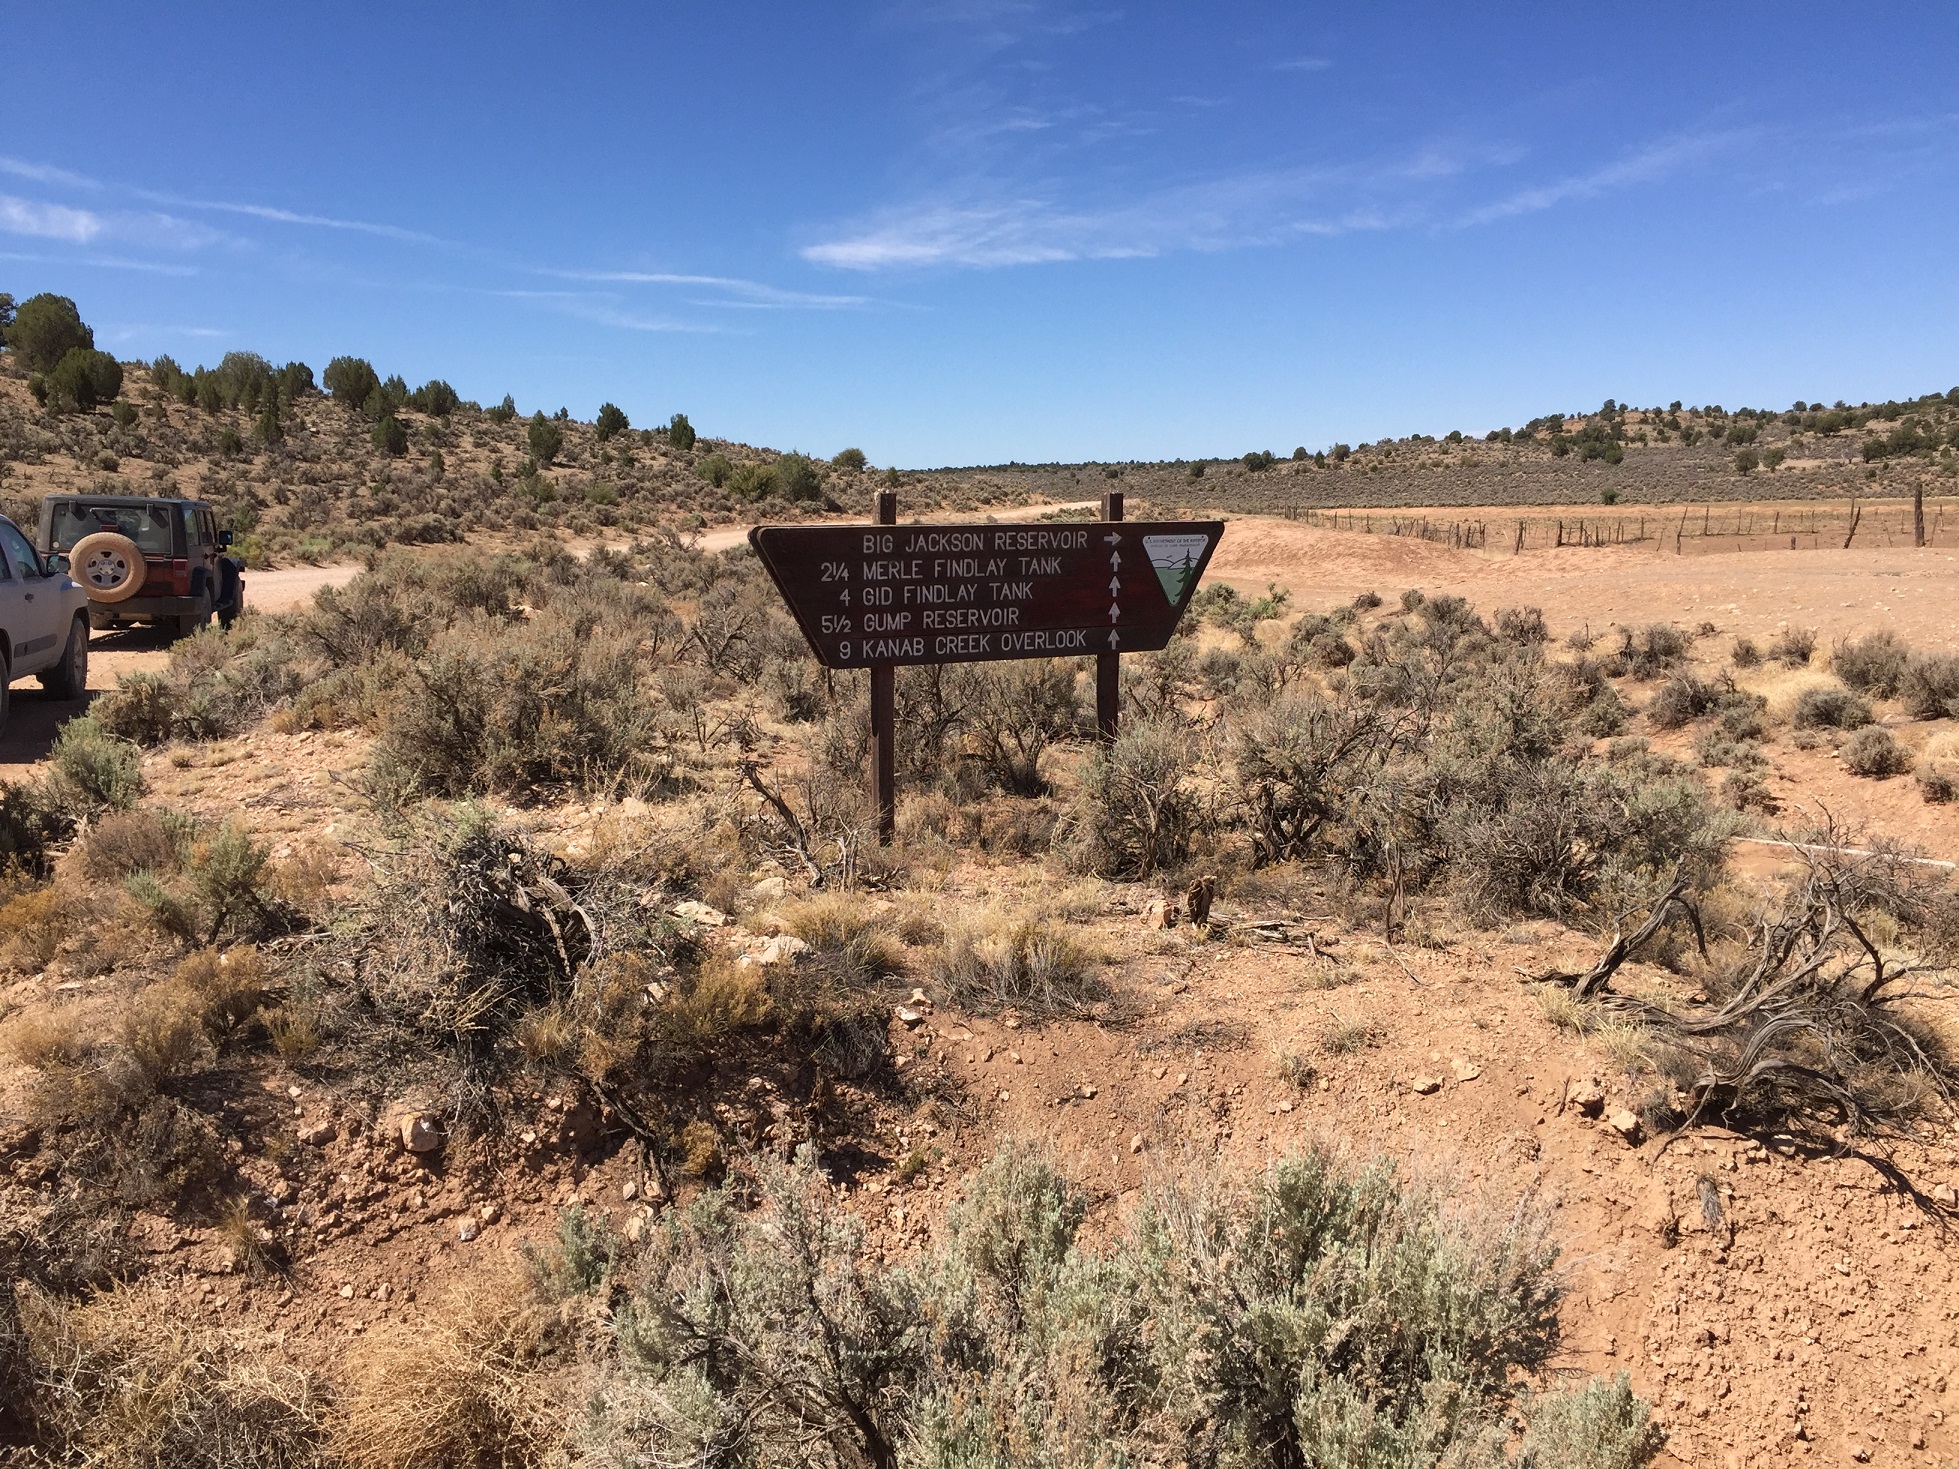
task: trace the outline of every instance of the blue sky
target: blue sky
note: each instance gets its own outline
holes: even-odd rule
[[[68,293],[118,355],[212,362],[232,347],[313,363],[351,351],[415,382],[443,375],[467,397],[590,415],[608,398],[646,424],[683,409],[704,432],[827,454],[856,443],[878,464],[1185,457],[1496,426],[1605,399],[1766,404],[1913,394],[1959,383],[1959,6],[1116,5],[959,0],[938,5],[478,6],[16,6],[0,115],[0,291]]]

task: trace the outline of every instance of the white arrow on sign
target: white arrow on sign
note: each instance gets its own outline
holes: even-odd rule
[[[1113,546],[1119,545],[1121,538],[1119,534],[1111,534],[1105,537],[1105,544],[1109,544]]]
[[[1120,609],[1118,604],[1112,603],[1110,610],[1110,616],[1112,623],[1118,620],[1120,615]]]
[[[1109,635],[1109,645],[1112,649],[1119,647],[1119,632],[1112,628]]]
[[[1119,593],[1120,588],[1120,584],[1117,578],[1112,576],[1109,585],[1109,589],[1113,597]]]
[[[1121,558],[1119,552],[1112,552],[1110,559],[1112,570],[1119,570],[1121,563]]]

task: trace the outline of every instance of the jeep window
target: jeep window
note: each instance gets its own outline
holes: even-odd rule
[[[101,531],[118,532],[132,539],[147,557],[171,557],[173,553],[172,507],[162,504],[148,507],[100,504],[82,500],[53,504],[50,537],[52,551],[66,553],[84,536]]]

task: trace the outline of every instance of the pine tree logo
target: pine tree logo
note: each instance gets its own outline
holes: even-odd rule
[[[1167,534],[1143,536],[1143,545],[1171,608],[1180,608],[1191,589],[1208,547],[1209,537],[1203,534]]]

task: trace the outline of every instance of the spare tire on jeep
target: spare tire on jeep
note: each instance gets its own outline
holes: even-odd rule
[[[82,537],[69,552],[70,575],[85,589],[91,601],[110,604],[123,602],[134,596],[144,584],[147,568],[142,551],[131,537],[112,531],[99,531]]]

